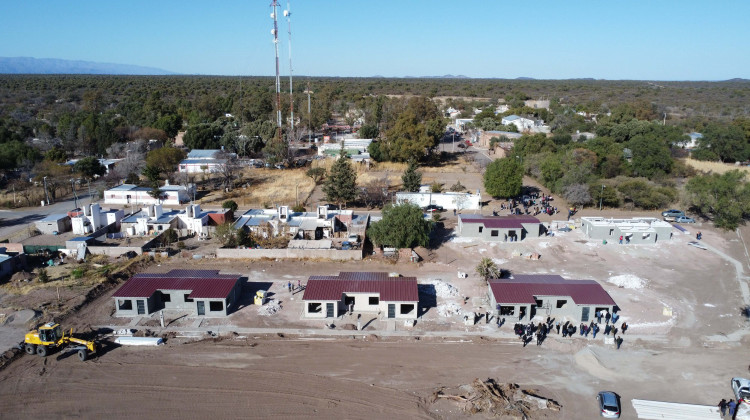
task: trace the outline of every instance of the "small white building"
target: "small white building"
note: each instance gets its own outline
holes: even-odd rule
[[[201,210],[200,205],[196,204],[188,205],[184,212],[180,212],[177,216],[179,220],[178,225],[178,229],[186,229],[188,234],[195,234],[200,236],[204,236],[208,235],[207,226],[209,218],[209,213]]]
[[[429,205],[435,205],[440,206],[447,210],[477,210],[481,208],[481,195],[478,190],[476,194],[457,192],[434,193],[428,191],[424,192],[396,192],[396,204],[411,203],[423,208]]]
[[[54,234],[60,234],[69,231],[71,228],[71,224],[70,217],[66,214],[51,214],[40,220],[35,223],[36,228],[43,234],[53,235]]]
[[[110,205],[125,204],[141,205],[160,204],[170,206],[178,206],[190,202],[195,190],[195,185],[191,184],[186,187],[177,185],[167,185],[160,187],[160,194],[158,198],[150,196],[151,188],[138,186],[133,184],[122,184],[104,192],[104,204]]]
[[[121,223],[122,229],[127,236],[143,236],[147,235],[158,234],[167,229],[177,227],[177,218],[180,212],[175,210],[165,212],[160,204],[153,204],[145,207],[141,210],[123,219]]]
[[[181,173],[213,173],[220,172],[223,165],[226,165],[227,160],[218,158],[223,150],[215,149],[194,149],[189,152],[186,159],[182,160],[178,166],[178,171]]]
[[[334,238],[338,232],[363,233],[367,223],[367,215],[355,215],[352,210],[333,210],[324,205],[318,207],[316,212],[294,212],[287,206],[280,206],[275,209],[251,209],[238,218],[233,227],[243,229],[254,234],[264,237],[287,234],[293,239],[303,239],[316,240]]]
[[[367,154],[369,158],[368,149],[373,140],[371,139],[362,139],[346,138],[337,143],[325,143],[318,146],[318,155],[323,156],[338,156],[343,142],[344,150],[350,155],[360,155]]]
[[[119,222],[124,218],[124,210],[104,210],[100,208],[99,204],[94,203],[83,207],[82,211],[76,216],[71,217],[72,229],[74,234],[81,235],[86,235],[92,233],[101,228],[108,225]]]
[[[466,131],[466,127],[468,124],[472,124],[475,120],[472,118],[457,118],[455,121],[455,127],[458,132],[464,132]]]
[[[508,115],[510,116],[503,117],[501,121],[502,125],[512,125],[516,126],[519,132],[527,131],[532,129],[535,125],[535,122],[533,120],[515,115]]]

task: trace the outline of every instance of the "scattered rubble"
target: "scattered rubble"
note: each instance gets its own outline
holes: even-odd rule
[[[262,316],[272,316],[278,312],[282,309],[281,305],[278,300],[274,299],[270,299],[267,303],[262,306],[258,308],[258,314]]]
[[[460,409],[469,414],[483,413],[504,418],[523,419],[531,419],[540,417],[542,410],[560,411],[562,407],[556,401],[539,396],[535,390],[522,389],[516,384],[500,384],[493,379],[481,380],[477,378],[472,383],[449,389],[442,387],[433,392],[431,402],[435,403],[440,399],[446,399],[456,403]]]
[[[461,310],[461,306],[453,302],[442,304],[437,307],[438,314],[442,317],[449,317],[455,315],[460,315],[462,311]]]
[[[451,284],[440,279],[434,279],[436,280],[431,280],[427,283],[434,286],[435,294],[437,297],[444,298],[448,298],[458,296],[459,292],[457,288]]]

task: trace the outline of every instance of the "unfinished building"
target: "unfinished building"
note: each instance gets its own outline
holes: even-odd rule
[[[384,272],[342,272],[337,276],[311,276],[307,282],[303,297],[304,307],[304,316],[310,318],[334,318],[347,311],[354,312],[377,313],[382,317],[390,319],[416,319],[418,314],[419,297],[416,277],[393,277]]]
[[[656,218],[645,217],[639,218],[623,219],[596,217],[581,217],[582,227],[585,234],[591,239],[613,241],[619,242],[619,238],[623,236],[623,244],[652,244],[663,240],[667,240],[671,238],[672,226],[668,223]]]

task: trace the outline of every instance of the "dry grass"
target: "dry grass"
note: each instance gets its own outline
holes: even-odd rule
[[[746,173],[746,178],[750,179],[750,167],[718,162],[694,160],[687,157],[684,161],[687,165],[701,172],[722,174],[734,170],[739,170]]]
[[[313,181],[305,175],[306,168],[294,169],[276,170],[262,168],[249,170],[243,178],[248,183],[250,187],[236,188],[232,192],[225,193],[220,191],[212,192],[201,200],[201,204],[220,206],[223,201],[233,199],[242,207],[260,208],[267,204],[273,206],[284,204],[295,205],[295,189],[298,194],[300,202],[308,196],[314,187]]]

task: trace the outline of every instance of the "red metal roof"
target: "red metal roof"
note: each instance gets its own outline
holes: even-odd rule
[[[532,216],[522,215],[492,216],[468,215],[461,215],[460,217],[462,223],[480,223],[489,228],[523,228],[522,224],[529,223],[541,223],[538,219]]]
[[[566,280],[558,275],[515,275],[513,279],[490,279],[490,287],[497,303],[512,303],[535,304],[535,297],[544,296],[570,296],[575,304],[592,305],[617,305],[608,293],[595,280]]]
[[[189,298],[198,298],[221,299],[226,298],[239,280],[240,275],[224,275],[218,274],[219,270],[173,270],[165,274],[151,273],[144,273],[135,275],[122,286],[113,296],[127,298],[147,298],[153,295],[157,290],[183,290],[189,292]]]
[[[308,280],[303,297],[303,301],[340,300],[344,293],[377,293],[382,301],[419,302],[417,282],[416,277],[389,277],[388,273],[382,272],[343,272],[338,276],[311,276]]]

